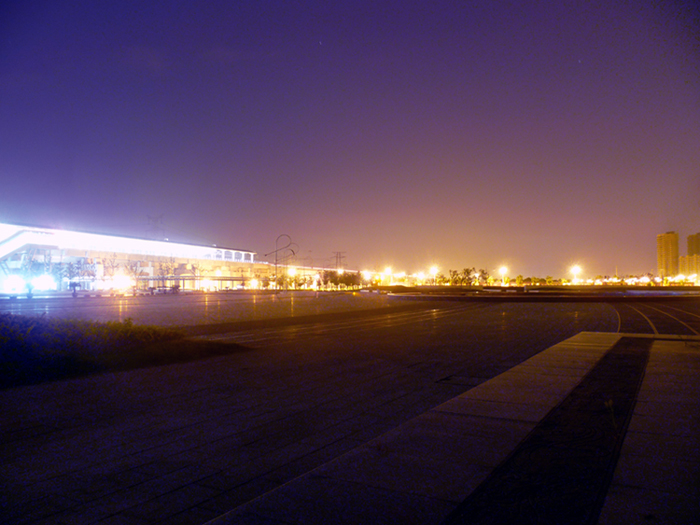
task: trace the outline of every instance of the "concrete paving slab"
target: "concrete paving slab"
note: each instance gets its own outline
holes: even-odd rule
[[[280,486],[280,484],[264,477],[258,477],[221,492],[220,494],[198,505],[198,508],[200,508],[215,512],[220,516],[231,508],[235,508],[247,502],[271,491]]]
[[[299,522],[299,516],[303,516],[303,523],[312,525],[372,523],[380,525],[385,524],[425,525],[434,522],[434,516],[445,513],[452,505],[448,502],[412,495],[406,493],[371,487],[360,483],[353,483],[315,475],[306,477],[303,485],[293,487],[285,485],[267,495],[264,500],[255,500],[246,506],[248,518],[259,517],[289,523]]]
[[[519,366],[450,400],[303,476],[213,521],[211,525],[252,522],[257,518],[293,522],[320,523],[324,520],[351,523],[370,522],[379,523],[389,514],[399,522],[404,518],[388,503],[375,510],[365,505],[365,500],[375,502],[389,494],[420,495],[434,501],[458,503],[527,435],[530,429],[567,395],[604,354],[620,340],[621,334],[581,334],[530,359]],[[633,414],[614,478],[599,519],[600,524],[645,523],[658,518],[665,523],[696,523],[700,479],[697,425],[700,407],[688,398],[694,396],[692,371],[700,355],[673,354],[682,347],[664,344],[651,346],[649,366],[640,390],[644,397]],[[675,389],[675,403],[670,397],[671,387],[665,382],[678,366],[686,368],[684,374],[690,381],[681,380],[682,388]],[[421,523],[440,523],[451,510],[445,507],[421,516]],[[341,487],[355,495],[361,487],[362,503],[352,501],[352,496],[335,494],[328,485]],[[314,497],[330,505],[330,511],[310,507]],[[566,373],[553,379],[549,371],[563,368]],[[558,391],[556,396],[538,394],[538,385],[544,391]],[[412,500],[417,506],[431,507],[425,500]],[[676,368],[671,364],[677,358]]]
[[[598,519],[598,525],[623,525],[656,523],[674,525],[693,525],[697,523],[697,518],[700,514],[700,501],[696,497],[663,491],[657,491],[635,487],[630,487],[619,485],[612,485],[608,493],[605,504]]]
[[[318,468],[314,474],[335,479],[364,484],[368,486],[413,494],[458,503],[491,472],[491,468],[474,464],[466,466],[454,461],[444,461],[425,456],[408,455],[385,448],[363,447],[348,454],[342,463],[332,463]]]
[[[439,461],[453,461],[462,464],[473,464],[492,467],[498,464],[517,443],[534,427],[533,423],[512,420],[484,418],[436,411],[431,411],[373,440],[369,446],[391,453],[402,454],[406,456],[423,456]]]
[[[442,404],[433,410],[437,411],[477,416],[484,417],[516,420],[536,423],[542,419],[551,408],[547,405],[540,405],[521,403],[506,403],[502,402],[468,398],[463,396],[459,396],[451,400]]]
[[[615,473],[615,484],[622,486],[643,488],[647,490],[680,494],[690,496],[700,500],[700,481],[697,476],[700,471],[700,461],[691,461],[658,456],[635,456],[630,452],[620,455],[619,465]]]
[[[665,338],[653,344],[640,393],[640,400],[636,406],[599,522],[603,525],[623,523],[659,523],[688,524],[697,523],[700,510],[700,403],[692,390],[677,390],[674,395],[669,392],[667,380],[674,377],[684,377],[697,382],[700,363],[700,352],[682,340]]]

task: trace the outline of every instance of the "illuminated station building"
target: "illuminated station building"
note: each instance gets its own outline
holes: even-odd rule
[[[0,223],[0,292],[20,292],[27,289],[67,290],[74,289],[93,291],[119,289],[156,290],[223,290],[257,286],[260,281],[271,276],[269,264],[255,261],[255,252],[238,249],[160,241]]]

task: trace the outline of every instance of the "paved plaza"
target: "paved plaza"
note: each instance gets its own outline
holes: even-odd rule
[[[384,296],[322,296],[324,311],[319,311],[318,296],[258,300],[253,314],[251,302],[210,301],[208,323],[190,325],[204,337],[243,345],[231,355],[188,363],[101,375],[1,391],[3,522],[15,524],[394,523],[487,523],[492,508],[509,508],[509,520],[528,509],[511,503],[548,501],[538,494],[522,498],[524,487],[510,485],[512,468],[540,469],[551,450],[601,450],[600,493],[586,500],[589,523],[691,523],[700,513],[700,400],[700,337],[619,333],[620,316],[607,304],[545,304],[535,305],[393,302]],[[627,416],[623,407],[630,394],[613,390],[600,406],[576,408],[594,416],[582,446],[562,445],[553,437],[551,419],[588,384],[617,385],[616,376],[592,375],[622,344],[647,350],[629,383],[634,391]],[[581,463],[568,451],[549,475]],[[121,315],[119,305],[104,304],[99,315]],[[173,319],[177,303],[163,302],[164,318]],[[540,523],[561,523],[560,505],[551,519]],[[139,302],[124,306],[133,318]],[[508,465],[519,457],[530,458],[514,468]],[[177,315],[197,314],[191,304]],[[298,321],[289,322],[292,307]]]

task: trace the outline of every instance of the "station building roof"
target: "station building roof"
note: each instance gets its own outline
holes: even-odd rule
[[[89,252],[103,252],[121,254],[194,259],[246,262],[253,263],[256,252],[223,247],[214,245],[210,246],[144,239],[31,226],[0,223],[0,262],[13,254],[33,248],[64,250],[79,250]]]

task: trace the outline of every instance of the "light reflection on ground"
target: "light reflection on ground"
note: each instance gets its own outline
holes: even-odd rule
[[[374,293],[350,293],[282,292],[278,294],[228,293],[186,294],[127,297],[87,297],[80,295],[76,298],[69,296],[60,297],[6,300],[0,301],[0,312],[33,316],[45,314],[58,318],[68,318],[101,321],[120,321],[130,317],[137,324],[153,324],[165,326],[182,326],[200,324],[207,324],[298,316],[366,309],[380,308],[393,304],[387,296]]]

